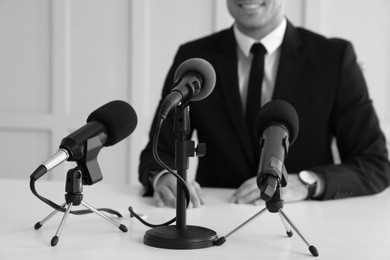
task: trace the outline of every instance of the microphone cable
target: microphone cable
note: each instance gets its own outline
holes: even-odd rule
[[[188,208],[190,201],[190,193],[187,184],[183,178],[174,170],[172,169],[166,164],[161,160],[158,154],[158,148],[157,150],[158,143],[161,127],[164,121],[164,118],[161,118],[157,123],[156,132],[155,130],[153,141],[153,154],[157,162],[165,169],[171,174],[175,176],[177,179],[182,185],[184,189],[185,197],[187,201],[187,208]],[[136,213],[134,211],[131,205],[128,209],[131,217],[134,217],[142,223],[147,226],[153,228],[170,225],[176,221],[176,217],[162,224],[152,224],[146,221],[140,216]]]

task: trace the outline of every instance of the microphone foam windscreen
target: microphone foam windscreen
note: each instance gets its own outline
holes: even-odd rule
[[[294,142],[298,135],[299,129],[299,119],[295,109],[291,104],[285,101],[281,100],[272,100],[266,104],[261,108],[257,117],[256,122],[255,128],[258,136],[262,135],[263,131],[272,124],[276,123],[283,124],[288,129],[289,133],[289,138],[290,146]]]
[[[179,65],[175,72],[174,79],[175,82],[181,77],[185,74],[191,72],[196,72],[200,74],[203,78],[203,85],[201,90],[199,94],[191,99],[194,101],[202,100],[208,96],[213,90],[215,86],[216,80],[216,76],[215,71],[212,65],[207,61],[203,59],[199,58],[192,58],[185,61]]]
[[[135,129],[137,125],[137,116],[135,110],[127,103],[123,101],[118,100],[114,100],[102,106],[91,113],[87,118],[87,122],[94,121],[98,121],[102,123],[107,127],[108,135],[108,139],[104,146],[109,146],[113,145],[117,143],[131,134]]]

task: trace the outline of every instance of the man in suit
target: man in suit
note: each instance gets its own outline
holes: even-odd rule
[[[264,61],[264,74],[261,86],[261,105],[273,99],[281,99],[290,103],[298,111],[300,132],[297,139],[290,149],[284,165],[289,173],[288,184],[283,190],[284,201],[297,201],[307,199],[325,200],[378,193],[388,187],[390,182],[390,170],[385,138],[379,126],[378,119],[368,94],[367,87],[351,44],[342,39],[329,39],[304,29],[294,27],[284,16],[284,0],[227,0],[228,10],[235,20],[233,27],[180,46],[166,79],[162,95],[162,101],[172,88],[175,69],[184,61],[194,57],[203,58],[213,65],[217,77],[215,89],[206,99],[190,103],[190,116],[192,129],[197,131],[199,142],[206,142],[207,150],[206,156],[200,158],[195,182],[188,183],[192,204],[196,207],[203,203],[202,187],[225,187],[237,189],[230,199],[235,203],[255,203],[259,201],[260,195],[256,182],[259,158],[259,144],[250,140],[250,134],[253,129],[247,129],[245,120],[249,75],[252,60],[251,45],[256,42],[262,43],[266,50]],[[171,174],[165,174],[162,168],[155,162],[152,152],[152,141],[157,118],[155,117],[150,134],[150,140],[140,157],[139,178],[149,195],[154,194],[157,205],[175,206],[176,180]],[[175,136],[173,132],[173,113],[170,113],[161,130],[159,146],[159,154],[167,164],[173,167]],[[331,147],[332,140],[336,140],[341,162],[335,165]]]

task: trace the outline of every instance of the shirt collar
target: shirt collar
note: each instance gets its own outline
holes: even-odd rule
[[[251,47],[255,42],[259,42],[263,44],[266,49],[268,54],[272,54],[276,50],[277,50],[282,43],[284,36],[286,30],[287,24],[286,18],[284,18],[280,25],[264,37],[259,40],[254,39],[246,35],[239,30],[235,24],[234,27],[234,32],[237,43],[239,47],[245,56],[249,57]]]

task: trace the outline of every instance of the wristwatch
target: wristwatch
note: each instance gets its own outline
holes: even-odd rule
[[[300,181],[308,188],[308,195],[306,199],[311,199],[315,195],[318,184],[318,180],[314,172],[305,170],[300,172],[299,172],[298,176]]]

